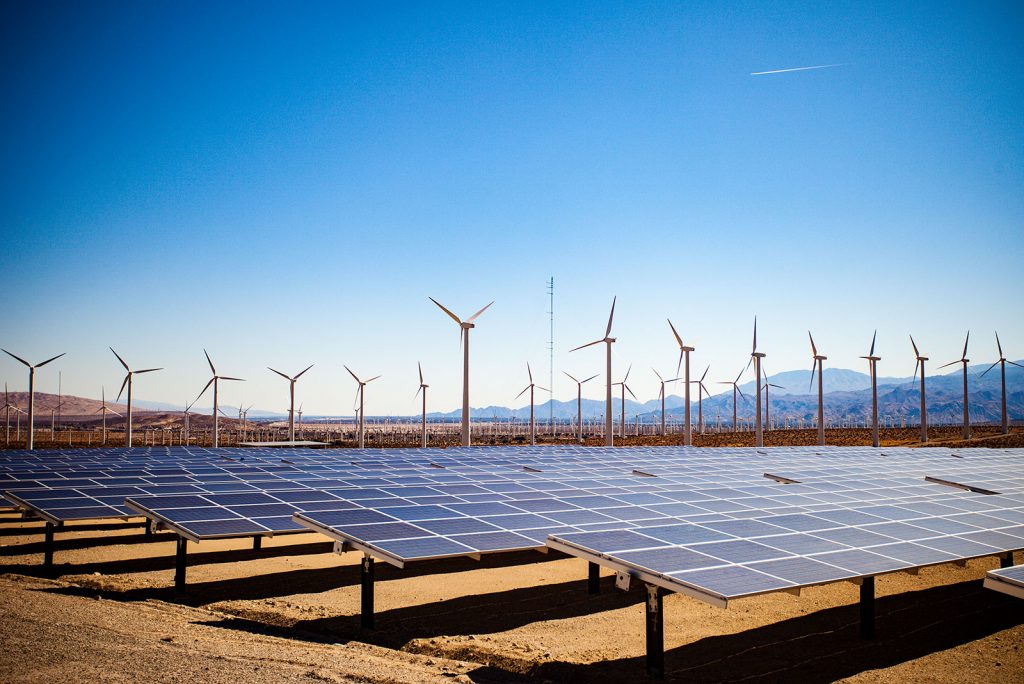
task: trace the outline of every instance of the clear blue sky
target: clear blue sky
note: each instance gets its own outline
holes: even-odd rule
[[[223,402],[285,408],[287,384],[264,367],[293,372],[317,362],[298,387],[308,413],[351,413],[354,384],[341,366],[383,377],[366,392],[368,414],[413,414],[417,358],[427,371],[432,409],[450,410],[460,403],[461,367],[456,326],[427,300],[429,294],[464,316],[496,299],[473,333],[473,405],[513,404],[528,362],[547,375],[546,279],[556,277],[556,369],[587,375],[603,370],[600,347],[567,354],[567,349],[601,336],[612,296],[618,294],[616,366],[634,363],[635,389],[643,400],[657,394],[651,365],[674,371],[676,354],[666,315],[695,346],[694,367],[712,364],[712,380],[732,378],[746,362],[754,313],[769,372],[810,366],[805,330],[811,328],[830,365],[857,368],[877,326],[882,375],[910,375],[909,331],[937,363],[957,358],[966,329],[974,330],[973,359],[992,360],[997,327],[1010,358],[1024,357],[1024,247],[1024,10],[1020,3],[427,3],[334,3],[6,2],[0,8],[0,216],[5,312],[0,345],[38,361],[66,350],[69,355],[40,374],[39,389],[52,392],[60,369],[69,393],[98,397],[101,383],[116,392],[122,376],[108,344],[139,367],[163,365],[169,370],[139,378],[138,398],[182,403],[193,398],[208,378],[202,347],[209,349],[222,372],[249,379],[223,390]],[[27,374],[11,359],[0,360],[0,378],[23,390]],[[751,72],[823,64],[835,68],[755,76]],[[574,388],[556,377],[556,398],[569,399]]]

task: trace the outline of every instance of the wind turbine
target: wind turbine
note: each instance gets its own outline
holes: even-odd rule
[[[120,355],[110,347],[111,351],[123,366],[127,372],[119,393],[117,399],[119,401],[127,385],[127,399],[126,422],[125,445],[130,448],[132,445],[132,403],[133,375],[151,372],[160,370],[163,368],[153,368],[136,371],[132,371]]]
[[[532,377],[532,370],[527,362],[529,380],[529,384],[516,396],[516,400],[528,390],[530,391],[530,427],[531,445],[536,445],[536,439],[535,416],[534,395],[534,391],[536,387],[544,391],[548,391],[547,389],[536,385]]]
[[[755,372],[756,399],[755,426],[755,443],[756,447],[763,447],[763,435],[761,411],[761,387],[760,383],[761,371],[761,360],[767,355],[757,351],[757,320],[755,315],[753,337],[753,343],[751,357]]]
[[[765,424],[767,429],[771,430],[770,415],[770,407],[769,388],[772,387],[779,389],[785,389],[785,387],[768,382],[768,375],[766,370],[762,367],[764,382],[763,387],[765,394]]]
[[[23,359],[13,354],[5,349],[2,350],[6,353],[29,368],[28,408],[27,415],[28,426],[27,449],[32,451],[34,440],[34,380],[35,370],[65,355],[65,352],[35,365],[30,364]]]
[[[606,384],[605,429],[605,446],[614,446],[612,406],[612,345],[616,340],[611,337],[612,324],[617,297],[614,298],[604,338],[585,344],[571,350],[571,352],[603,342],[606,344],[607,353],[606,358],[606,367],[607,377]]]
[[[685,406],[684,411],[685,420],[684,429],[684,445],[688,446],[692,445],[691,417],[690,408],[690,371],[689,356],[690,352],[696,350],[692,347],[686,346],[670,320],[667,320],[680,349],[680,358],[677,367],[677,377],[679,374],[679,366],[683,364],[685,359],[684,387],[684,402]],[[662,431],[664,434],[664,407],[663,410],[663,420]]]
[[[918,368],[920,368],[921,375],[920,386],[920,397],[921,409],[920,420],[921,442],[928,442],[927,417],[925,383],[925,363],[928,359],[928,357],[921,356],[911,334],[910,339],[916,359],[914,377],[912,380],[912,384],[916,379]]]
[[[813,384],[815,372],[817,369],[818,379],[818,445],[823,447],[825,443],[824,428],[823,389],[823,362],[828,357],[818,353],[810,331],[808,331],[810,342],[812,349],[812,374],[810,379],[809,390]]]
[[[652,367],[652,370],[659,380],[660,384],[659,398],[661,403],[661,420],[660,433],[663,437],[666,433],[665,404],[665,385],[669,382],[675,382],[681,379],[678,377],[668,380],[664,379],[657,370]],[[689,394],[687,390],[686,394]]]
[[[431,297],[427,297],[434,303],[460,326],[460,343],[462,347],[464,364],[463,381],[463,402],[462,411],[461,442],[462,446],[470,446],[471,440],[470,419],[469,384],[469,331],[475,327],[474,321],[492,305],[494,300],[464,321]]]
[[[702,396],[704,392],[711,396],[703,382],[708,373],[710,366],[708,365],[700,379],[692,382],[698,384],[698,422],[700,434],[704,434],[704,424],[702,412]]]
[[[599,376],[596,374],[581,381],[563,370],[564,375],[565,374],[577,384],[577,420],[578,440],[582,445],[583,439],[582,412],[581,408],[582,390],[582,384],[594,379]]]
[[[422,393],[421,437],[421,447],[427,448],[426,406],[428,384],[425,383],[420,362],[417,362],[419,374],[419,379],[420,383],[416,393],[414,399]]]
[[[1001,345],[997,331],[996,334],[997,347],[999,352],[999,359],[994,363],[987,370],[982,373],[981,378],[997,365],[1000,365],[1001,371],[1001,430],[1003,434],[1008,434],[1009,430],[1006,397],[1005,363],[1009,363],[1015,366],[1024,368],[1021,364],[1010,361],[1005,358],[1001,349]]]
[[[295,441],[295,413],[294,409],[295,389],[295,385],[297,380],[315,364],[312,364],[293,377],[291,377],[275,369],[268,367],[268,369],[289,381],[290,385],[290,397],[289,420],[288,441]]]
[[[364,439],[364,389],[367,384],[380,377],[380,375],[376,376],[365,381],[360,380],[346,365],[345,368],[356,381],[358,385],[358,409],[359,413],[358,426],[358,448],[363,449],[365,444]]]
[[[627,391],[636,400],[636,396],[626,383],[632,366],[630,364],[622,381],[613,384],[616,385],[621,385],[622,389],[621,396],[620,432],[620,437],[624,439],[626,427],[625,420],[625,395]]]
[[[10,403],[6,381],[5,384],[5,403],[3,407],[5,414],[5,446],[9,446],[10,418],[10,410],[14,409],[17,414],[25,413],[20,408]]]
[[[867,360],[869,364],[869,372],[871,381],[872,393],[872,446],[877,448],[880,444],[879,439],[878,416],[877,383],[877,362],[881,359],[875,355],[875,345],[877,334],[877,329],[873,335],[870,351],[868,355],[860,358]]]
[[[216,449],[219,445],[219,438],[218,434],[219,424],[219,380],[238,381],[245,381],[240,378],[225,376],[219,376],[209,356],[208,352],[204,349],[205,355],[213,375],[207,384],[199,394],[193,404],[197,402],[203,395],[208,388],[213,385],[213,430],[212,445]]]
[[[739,387],[739,380],[746,369],[743,369],[734,381],[721,381],[717,384],[731,385],[733,389],[733,420],[732,422],[733,432],[737,432],[738,428],[737,397],[737,392],[745,399],[746,399]]]
[[[102,444],[105,445],[107,441],[107,413],[111,413],[119,417],[123,417],[122,415],[111,409],[105,404],[105,387],[101,387],[101,391],[102,403],[101,407],[97,412],[102,414]]]
[[[967,354],[970,332],[968,331],[965,341],[965,344],[961,358],[941,366],[940,369],[950,366],[957,363],[961,363],[963,371],[963,419],[962,436],[964,440],[969,440],[971,436],[970,427],[968,396],[968,378],[967,373],[969,360]]]

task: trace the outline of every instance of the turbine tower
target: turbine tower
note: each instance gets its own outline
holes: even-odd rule
[[[761,360],[767,355],[757,351],[757,320],[755,315],[753,337],[753,343],[751,357],[751,361],[754,365],[756,394],[755,429],[755,443],[756,447],[763,447],[763,434],[761,410],[761,387],[760,383],[761,371]],[[748,361],[748,368],[750,364]]]
[[[872,447],[880,447],[878,421],[877,377],[877,362],[881,359],[875,355],[875,345],[877,334],[877,329],[873,335],[870,351],[868,355],[860,358],[867,360],[869,364],[869,373],[871,381],[872,395]]]
[[[460,326],[460,343],[462,347],[464,364],[463,381],[463,403],[462,410],[461,443],[464,448],[471,445],[470,419],[469,382],[470,373],[469,368],[469,331],[475,327],[474,321],[492,305],[494,300],[464,321],[431,297],[427,297],[434,303]]]
[[[358,448],[362,449],[365,448],[364,433],[364,388],[368,383],[381,377],[380,375],[376,376],[365,381],[360,380],[347,366],[343,366],[357,382],[358,386],[358,411],[359,413],[357,435],[358,443]]]
[[[915,366],[914,377],[912,380],[912,385],[916,378],[919,367],[921,375],[920,386],[920,403],[921,407],[920,420],[920,439],[922,443],[928,442],[927,414],[925,384],[925,363],[929,358],[921,355],[911,335],[910,339],[916,360]]]
[[[704,381],[709,371],[710,366],[708,365],[705,370],[700,379],[692,382],[698,384],[698,427],[700,434],[704,434],[704,424],[702,410],[702,399],[703,393],[707,393],[710,398],[710,394],[704,384]]]
[[[658,378],[660,383],[659,400],[660,398],[661,410],[660,433],[664,437],[666,433],[665,400],[665,387],[667,383],[679,381],[680,377],[673,378],[669,380],[665,380],[656,369],[652,367],[652,371]]]
[[[207,384],[199,394],[193,404],[197,402],[203,395],[208,388],[213,384],[213,431],[212,444],[213,448],[219,447],[219,380],[238,381],[245,381],[240,378],[225,376],[219,376],[209,356],[208,352],[204,349],[204,353],[213,374]]]
[[[535,414],[534,395],[535,387],[547,392],[547,389],[536,385],[532,377],[532,370],[527,362],[529,380],[529,384],[516,396],[516,400],[528,390],[530,393],[530,433],[531,445],[536,445],[536,439]]]
[[[621,399],[620,434],[620,437],[624,439],[625,437],[626,426],[625,421],[625,395],[627,391],[636,400],[636,396],[626,383],[631,369],[630,365],[622,381],[613,384],[622,386]]]
[[[606,371],[607,375],[606,384],[605,429],[605,446],[614,446],[612,406],[612,345],[616,340],[611,337],[612,324],[617,297],[614,298],[604,338],[585,344],[571,350],[571,352],[603,342],[606,344],[607,353],[606,358]]]
[[[107,413],[111,413],[119,417],[123,417],[122,415],[111,409],[105,404],[105,387],[101,387],[101,391],[102,403],[101,407],[96,413],[102,413],[102,444],[106,446],[107,438]]]
[[[1009,363],[1015,366],[1023,368],[1020,364],[1007,360],[1004,356],[1001,348],[1001,344],[996,331],[996,338],[999,357],[995,363],[982,373],[981,378],[997,365],[1000,365],[1001,371],[1001,428],[1002,434],[1008,434],[1009,430],[1006,397],[1005,363]]]
[[[295,385],[297,380],[306,372],[314,366],[312,364],[292,378],[279,371],[269,367],[268,369],[289,381],[290,385],[290,399],[289,418],[288,441],[295,441],[295,411],[294,407],[295,391]]]
[[[417,362],[420,382],[419,387],[414,397],[414,399],[422,392],[421,440],[421,446],[426,449],[427,445],[426,409],[426,397],[429,386],[424,381],[421,364]]]
[[[120,362],[127,372],[118,395],[117,400],[119,401],[127,385],[127,400],[126,421],[125,444],[129,449],[132,445],[132,405],[133,375],[146,373],[160,370],[163,368],[153,368],[136,371],[132,371],[120,355],[110,347],[110,349]]]
[[[583,441],[582,410],[581,409],[582,389],[582,384],[594,379],[599,376],[596,374],[581,381],[563,370],[564,375],[565,374],[577,384],[577,421],[578,441],[581,445]]]
[[[689,356],[690,352],[695,351],[693,347],[684,345],[683,340],[674,327],[670,319],[668,321],[670,327],[680,349],[680,357],[676,375],[679,375],[680,365],[685,365],[685,372],[683,377],[685,390],[684,388],[684,445],[688,446],[692,446],[692,438],[690,404],[690,369]],[[663,434],[664,432],[664,416],[663,418]]]
[[[743,369],[734,381],[721,381],[717,384],[731,385],[733,389],[733,419],[732,423],[733,433],[737,432],[738,428],[737,397],[737,391],[745,400],[746,398],[739,386],[739,380],[746,369]]]
[[[808,333],[812,350],[812,373],[809,385],[809,390],[813,386],[815,371],[817,371],[818,381],[818,445],[823,447],[825,443],[824,426],[823,389],[823,361],[827,359],[827,356],[818,354],[813,338],[809,330]]]
[[[961,358],[941,366],[940,369],[959,363],[962,363],[963,391],[963,419],[962,436],[964,440],[969,440],[971,436],[970,427],[968,396],[968,365],[969,361],[967,354],[970,332],[968,331],[965,341],[965,344]]]
[[[29,370],[28,399],[27,421],[28,425],[27,449],[32,451],[34,442],[34,380],[35,370],[65,355],[65,353],[60,354],[45,361],[34,365],[4,349],[2,350],[13,358],[25,365]]]

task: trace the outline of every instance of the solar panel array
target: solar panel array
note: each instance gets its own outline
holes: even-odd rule
[[[989,571],[986,576],[984,584],[985,587],[991,589],[1019,598],[1024,599],[1024,565],[1016,566]]]

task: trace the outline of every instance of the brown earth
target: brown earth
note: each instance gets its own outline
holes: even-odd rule
[[[0,571],[8,573],[0,581],[0,682],[136,681],[181,682],[363,681],[368,682],[470,681],[645,682],[642,595],[636,586],[628,594],[615,590],[607,573],[599,596],[586,594],[585,562],[555,554],[521,553],[413,564],[403,570],[377,563],[376,631],[360,630],[358,554],[335,555],[325,538],[309,533],[265,540],[263,550],[253,551],[247,539],[190,544],[189,588],[183,594],[173,591],[173,537],[166,532],[147,539],[137,523],[97,522],[70,525],[58,533],[54,572],[43,574],[41,525],[0,514]],[[1024,682],[1024,607],[1019,600],[981,588],[981,577],[996,561],[982,558],[961,567],[951,564],[878,578],[878,639],[868,642],[858,638],[858,587],[843,582],[807,589],[800,596],[773,594],[735,601],[725,611],[677,594],[664,599],[668,681],[931,682]]]

